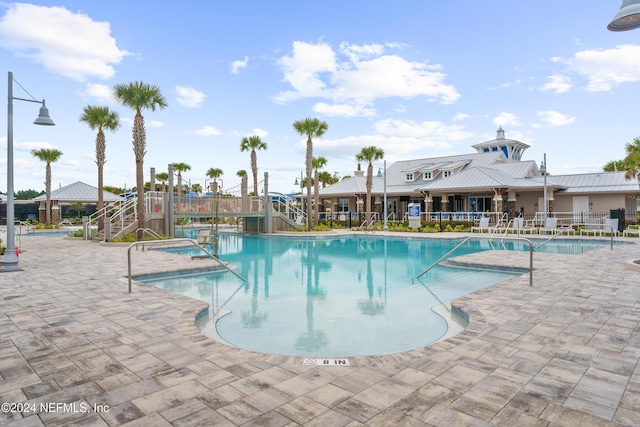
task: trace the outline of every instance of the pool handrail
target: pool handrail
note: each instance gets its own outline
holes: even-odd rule
[[[576,222],[558,229],[558,232],[554,234],[548,239],[544,241],[535,247],[536,250],[541,247],[547,243],[561,235],[563,235],[565,231],[573,231],[574,226],[586,225],[586,222]],[[611,234],[610,249],[613,250],[614,242],[614,231],[612,224],[602,224],[603,227],[609,227],[611,230]]]
[[[493,237],[472,236],[468,236],[452,249],[433,263],[415,278],[418,279],[429,271],[441,262],[447,258],[459,248],[470,240],[475,239],[479,240],[482,239],[489,240],[493,240],[497,238]],[[515,240],[519,240],[527,242],[529,245],[529,286],[532,287],[533,285],[533,251],[534,247],[532,242],[528,239],[523,237],[515,237],[510,236],[506,237],[501,237],[498,239]]]
[[[170,239],[146,241],[140,241],[132,243],[127,250],[128,264],[128,293],[132,293],[131,265],[131,249],[140,245],[148,245],[181,242],[188,242],[199,248],[201,250],[211,259],[216,259],[219,263],[219,265],[223,267],[236,276],[244,282],[248,283],[248,281],[208,251],[205,248],[198,244],[196,240],[187,238],[176,238],[174,239]]]

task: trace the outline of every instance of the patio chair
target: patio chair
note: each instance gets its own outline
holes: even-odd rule
[[[635,235],[636,236],[640,237],[640,229],[637,225],[635,226],[630,226],[624,230],[623,231],[623,237],[630,237]]]
[[[600,231],[600,235],[608,235],[612,233],[615,237],[619,234],[618,227],[618,219],[616,218],[614,219],[606,219],[602,229]]]
[[[525,228],[524,224],[524,218],[522,217],[516,217],[510,222],[506,228],[506,234],[511,233],[518,234],[518,235],[523,232]]]
[[[539,233],[544,234],[551,234],[551,233],[555,234],[557,230],[557,224],[558,218],[552,217],[554,218],[547,218],[545,219],[545,223],[543,227],[539,229]]]
[[[489,226],[490,218],[491,217],[482,217],[478,226],[473,226],[471,230],[473,232],[479,231],[480,233],[489,232],[490,228]]]
[[[593,234],[594,236],[600,232],[601,230],[600,222],[599,218],[586,218],[585,221],[585,228],[581,229],[580,231],[580,235],[584,235],[584,234],[588,235]]]

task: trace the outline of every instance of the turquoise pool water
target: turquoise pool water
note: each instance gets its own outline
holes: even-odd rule
[[[221,234],[219,251],[221,259],[237,267],[237,273],[247,279],[246,284],[230,273],[218,273],[169,278],[157,278],[148,282],[155,286],[202,300],[222,309],[218,314],[229,312],[216,322],[211,317],[202,319],[200,326],[204,333],[213,336],[218,335],[231,345],[260,352],[298,356],[329,357],[386,354],[410,350],[436,341],[447,332],[447,322],[431,309],[455,298],[513,277],[517,273],[501,271],[480,271],[437,266],[419,280],[411,280],[427,266],[452,248],[453,241],[389,239],[354,237],[331,239],[272,238]],[[471,246],[459,254],[480,250]]]
[[[505,271],[483,271],[437,266],[419,280],[413,279],[428,266],[450,250],[461,240],[384,238],[359,236],[321,239],[287,237],[247,236],[236,234],[220,234],[219,257],[234,266],[247,283],[228,273],[213,273],[171,278],[155,278],[147,282],[155,286],[208,302],[217,310],[199,320],[198,325],[205,334],[238,347],[265,353],[314,357],[339,357],[386,354],[411,350],[436,341],[447,333],[448,323],[431,309],[453,299],[511,278],[520,273]],[[528,244],[510,241],[498,242],[472,241],[457,251],[456,255],[491,249],[528,250]],[[603,244],[597,241],[556,241],[543,249],[547,251],[561,253],[578,253]],[[181,250],[186,256],[192,253],[187,250]]]

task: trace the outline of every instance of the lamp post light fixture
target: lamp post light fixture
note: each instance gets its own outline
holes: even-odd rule
[[[15,246],[15,213],[14,190],[13,151],[13,100],[17,100],[41,104],[39,115],[33,123],[38,125],[49,126],[56,125],[50,117],[44,99],[40,101],[33,99],[18,98],[13,96],[13,73],[8,71],[8,98],[7,121],[7,205],[6,209],[7,213],[7,221],[6,244],[5,252],[1,261],[0,272],[7,272],[20,271],[21,269],[18,265],[19,261]]]
[[[631,30],[640,27],[640,0],[623,0],[619,10],[615,15],[607,27],[608,30],[618,32]]]

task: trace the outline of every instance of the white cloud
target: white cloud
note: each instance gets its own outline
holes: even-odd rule
[[[334,106],[324,102],[316,105],[316,111],[325,111],[329,114],[336,115],[344,114],[348,117],[355,115],[370,115],[376,112],[372,106],[378,98],[399,97],[408,99],[418,96],[425,96],[430,101],[438,101],[444,104],[456,102],[460,96],[455,87],[444,83],[445,76],[438,65],[430,65],[425,62],[411,62],[400,56],[385,53],[385,49],[397,46],[393,45],[368,44],[360,46],[342,43],[338,53],[327,43],[314,44],[297,41],[293,43],[293,53],[289,56],[283,56],[278,62],[284,74],[284,80],[291,85],[292,90],[281,92],[275,98],[276,102],[283,103],[299,99],[312,97],[328,99]]]
[[[587,50],[576,53],[568,63],[574,71],[588,78],[589,82],[586,89],[593,92],[604,91],[608,91],[617,86],[623,83],[640,81],[640,45],[621,45],[611,49]]]
[[[213,136],[220,135],[221,131],[215,127],[210,125],[206,125],[201,128],[194,131],[195,134],[201,136]]]
[[[548,110],[550,111],[541,111],[537,113],[537,114],[544,123],[551,126],[562,126],[570,124],[575,121],[575,117],[569,117],[564,114],[554,111]]]
[[[251,135],[256,135],[260,137],[260,138],[264,138],[268,136],[268,132],[262,129],[258,128],[254,128],[252,131]]]
[[[555,94],[564,93],[570,90],[572,87],[571,79],[569,77],[560,75],[553,75],[547,77],[547,83],[539,87],[538,90],[543,91],[553,91]]]
[[[341,53],[348,57],[352,63],[357,63],[364,59],[376,57],[382,55],[384,52],[384,45],[379,44],[375,44],[355,45],[344,42],[340,44],[340,49]]]
[[[471,116],[468,114],[462,113],[458,113],[453,117],[453,121],[461,121],[469,118]]]
[[[83,90],[79,90],[78,93],[80,96],[93,98],[97,101],[103,103],[112,102],[112,91],[110,87],[106,85],[98,84],[88,83]]]
[[[109,22],[96,22],[85,14],[72,12],[63,7],[48,7],[22,3],[12,3],[0,21],[0,45],[21,57],[26,57],[42,65],[51,72],[84,82],[89,76],[104,79],[112,78],[115,72],[112,64],[118,64],[130,53],[117,47],[116,40],[112,37]]]
[[[454,142],[466,139],[472,136],[472,134],[459,125],[449,126],[437,121],[431,121],[417,122],[409,120],[384,119],[374,123],[374,128],[376,132],[386,135],[392,135],[402,137],[411,137],[429,139],[437,141],[443,141]]]
[[[353,117],[368,117],[375,116],[375,110],[362,105],[340,104],[329,104],[322,102],[313,105],[313,111],[328,116]]]
[[[238,74],[241,69],[247,68],[249,60],[249,56],[245,56],[243,60],[237,60],[232,62],[230,69],[232,74]]]
[[[178,95],[176,99],[178,103],[184,106],[192,108],[200,107],[206,97],[205,94],[192,88],[180,86],[176,86],[176,91]]]
[[[48,142],[26,141],[27,142],[14,143],[14,149],[17,151],[31,152],[34,148],[36,150],[43,149],[58,149],[60,148]],[[5,144],[6,146],[6,141]]]
[[[278,62],[284,73],[284,79],[292,86],[294,90],[280,93],[275,100],[284,103],[288,101],[306,97],[315,96],[323,97],[325,93],[325,84],[320,78],[320,73],[327,73],[335,71],[337,66],[336,61],[336,54],[329,45],[321,43],[315,45],[297,41],[293,42],[293,52],[292,56],[283,56]]]
[[[503,126],[501,127],[510,126],[517,126],[521,125],[520,120],[516,115],[511,113],[502,112],[493,119],[492,123],[497,126]]]

